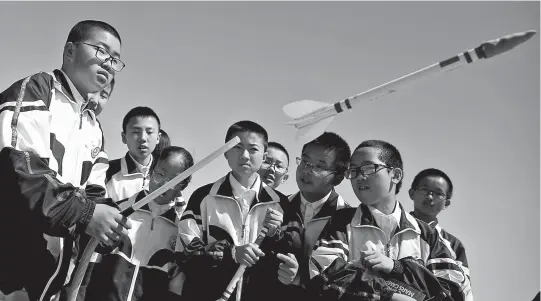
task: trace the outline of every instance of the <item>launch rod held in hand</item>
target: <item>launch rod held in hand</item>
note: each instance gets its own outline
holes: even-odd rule
[[[241,264],[234,275],[232,279],[228,285],[226,289],[222,295],[217,301],[227,301],[236,287],[239,280],[242,281],[241,279],[247,267],[246,265],[242,264]],[[269,230],[266,226],[263,226],[258,235],[256,239],[255,244],[259,246],[263,241],[266,236],[266,235]],[[239,283],[240,287],[241,283]],[[239,293],[241,292],[236,292]]]
[[[130,207],[122,211],[121,214],[126,217],[150,202],[157,197],[174,187],[197,171],[199,170],[214,160],[239,143],[240,143],[240,138],[236,136],[224,145],[194,165],[175,177],[134,204]],[[75,301],[81,284],[92,255],[99,242],[97,238],[92,238],[89,242],[84,251],[77,267],[73,274],[73,278],[67,290],[67,301]]]
[[[351,109],[361,101],[369,101],[395,92],[400,88],[426,77],[451,70],[461,66],[470,64],[482,59],[488,59],[508,51],[525,42],[535,35],[537,31],[532,30],[505,36],[500,38],[482,43],[477,47],[423,68],[394,80],[361,93],[347,98],[341,101],[331,104],[325,102],[310,100],[302,100],[290,103],[284,106],[283,110],[286,115],[293,119],[286,124],[294,125],[297,128],[296,139],[304,144],[320,136],[326,129],[336,115],[343,112]]]

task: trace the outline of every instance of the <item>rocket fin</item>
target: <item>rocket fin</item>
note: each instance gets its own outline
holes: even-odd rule
[[[301,100],[290,103],[286,104],[283,108],[284,113],[289,117],[293,119],[299,118],[331,106],[331,104],[324,102],[320,101],[308,100]]]
[[[302,144],[308,143],[318,137],[325,132],[326,128],[330,125],[336,115],[334,115],[305,126],[298,129],[296,135],[296,140]]]

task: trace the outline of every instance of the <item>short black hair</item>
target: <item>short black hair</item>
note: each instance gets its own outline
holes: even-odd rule
[[[312,145],[322,146],[326,151],[331,151],[335,152],[334,165],[337,171],[342,174],[347,170],[351,156],[351,152],[350,148],[348,144],[342,137],[337,134],[333,132],[325,132],[315,139],[303,145],[302,152],[303,154],[307,146]]]
[[[266,130],[260,125],[252,121],[247,120],[243,120],[235,123],[228,128],[225,138],[225,142],[227,142],[233,138],[237,133],[241,133],[245,132],[254,133],[259,135],[263,138],[264,142],[264,150],[266,151],[268,144],[268,135]]]
[[[282,151],[285,153],[289,164],[290,160],[289,154],[285,147],[281,144],[277,142],[271,141],[272,142],[268,142],[268,148],[272,147]]]
[[[114,27],[107,23],[102,21],[92,20],[83,20],[85,21],[78,22],[71,30],[68,35],[66,43],[71,42],[73,43],[85,41],[90,37],[94,30],[99,30],[108,32],[114,36],[119,40],[120,44],[122,43],[121,38],[118,32]]]
[[[183,166],[184,170],[188,169],[194,165],[194,161],[192,155],[185,149],[181,147],[177,146],[166,146],[162,151],[159,156],[159,160],[163,160],[170,157],[178,156]],[[191,174],[190,176],[183,180],[181,183],[182,191],[186,188],[190,182],[192,178]]]
[[[171,141],[169,135],[162,129],[159,130],[160,135],[160,139],[153,152],[153,156],[157,158],[159,158],[161,152],[167,147],[171,146]]]
[[[125,116],[122,124],[123,132],[125,133],[128,122],[133,118],[138,117],[154,117],[157,121],[159,128],[161,128],[161,123],[159,118],[157,115],[151,108],[142,106],[138,106],[130,110]]]
[[[403,161],[400,153],[398,149],[393,145],[388,142],[380,140],[365,140],[355,148],[354,152],[361,148],[366,147],[371,147],[375,148],[379,150],[378,158],[384,163],[389,166],[395,168],[400,168],[402,171],[402,179],[396,185],[395,193],[398,194],[402,185],[402,181],[404,177]]]
[[[446,192],[448,199],[451,199],[453,192],[453,184],[449,176],[444,172],[438,169],[434,168],[429,168],[423,170],[416,175],[413,180],[412,184],[412,188],[417,188],[421,180],[430,177],[441,177],[447,182],[448,186],[448,191]]]

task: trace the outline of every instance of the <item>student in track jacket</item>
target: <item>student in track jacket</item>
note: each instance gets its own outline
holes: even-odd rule
[[[103,150],[103,133],[90,105],[90,95],[102,90],[110,83],[114,76],[124,65],[120,59],[120,36],[112,26],[104,22],[88,20],[77,23],[72,29],[64,47],[62,69],[51,72],[42,72],[26,77],[0,93],[0,180],[3,185],[3,196],[0,202],[0,239],[8,244],[0,247],[0,290],[5,294],[25,288],[31,300],[49,300],[68,280],[71,272],[70,261],[75,258],[73,243],[82,234],[87,233],[105,243],[112,243],[126,233],[129,223],[119,214],[117,209],[105,204],[105,174],[107,167],[107,157]]]

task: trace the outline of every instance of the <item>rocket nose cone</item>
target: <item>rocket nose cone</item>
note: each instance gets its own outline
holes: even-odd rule
[[[536,30],[530,30],[523,32],[517,33],[510,35],[494,40],[486,42],[481,45],[486,54],[486,59],[508,51],[521,44],[528,40],[536,34]]]
[[[537,33],[536,30],[531,30],[524,32],[525,37],[525,41],[529,39],[535,35]]]

